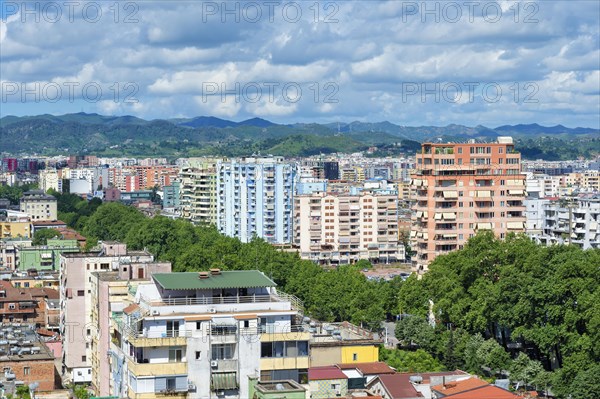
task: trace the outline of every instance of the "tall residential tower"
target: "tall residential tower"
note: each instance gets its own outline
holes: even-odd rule
[[[423,143],[421,152],[416,155],[416,170],[412,177],[411,185],[416,193],[411,237],[412,247],[416,254],[413,264],[418,272],[426,271],[429,264],[439,255],[462,248],[468,239],[481,230],[491,230],[499,237],[503,239],[508,232],[523,232],[525,223],[525,208],[523,204],[525,192],[525,176],[520,170],[521,156],[515,151],[512,137],[499,137],[496,143]]]

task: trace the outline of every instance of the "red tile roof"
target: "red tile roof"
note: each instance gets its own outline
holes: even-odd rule
[[[363,375],[386,374],[392,374],[396,371],[383,362],[369,362],[367,363],[352,363],[338,364],[338,367],[343,370],[346,369],[358,369]]]
[[[139,306],[135,303],[128,306],[123,309],[123,313],[127,314],[128,315],[132,314],[134,312],[139,309]]]
[[[508,391],[498,387],[491,385],[486,386],[477,388],[467,391],[459,393],[453,395],[445,396],[444,399],[522,399],[523,397],[514,394]]]
[[[438,385],[431,387],[432,390],[440,393],[447,396],[470,390],[488,385],[489,383],[480,379],[475,377],[472,377],[465,380],[448,382],[444,385]]]
[[[321,367],[312,367],[308,369],[308,380],[319,380],[342,379],[346,379],[348,378],[338,367],[334,366],[325,366]]]
[[[383,374],[378,377],[381,382],[391,397],[391,399],[414,399],[423,397],[423,395],[414,388],[409,379],[410,374]]]

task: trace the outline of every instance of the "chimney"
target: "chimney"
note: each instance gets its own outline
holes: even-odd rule
[[[218,268],[211,268],[210,271],[211,275],[219,275],[221,274],[221,270]]]
[[[203,272],[199,272],[198,275],[199,279],[207,279],[209,277],[209,273],[205,271],[201,271]]]

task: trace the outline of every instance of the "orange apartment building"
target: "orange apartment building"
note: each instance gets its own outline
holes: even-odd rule
[[[492,230],[499,237],[503,239],[508,232],[523,232],[526,220],[524,203],[525,193],[525,175],[521,173],[521,155],[515,151],[512,137],[499,137],[496,143],[424,143],[420,153],[416,154],[416,169],[412,176],[411,185],[414,190],[414,213],[412,217],[411,246],[416,255],[413,259],[413,268],[420,273],[427,271],[428,266],[437,256],[462,248],[468,239],[481,230]]]
[[[108,172],[109,174],[109,184],[117,188],[121,191],[129,192],[152,188],[156,185],[163,187],[166,185],[171,185],[178,175],[179,168],[174,166],[130,166],[121,168],[110,168]]]

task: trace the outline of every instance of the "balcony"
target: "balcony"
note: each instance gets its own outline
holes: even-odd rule
[[[137,363],[131,360],[128,360],[128,370],[138,377],[143,376],[174,375],[183,375],[187,374],[187,363],[183,362],[161,363]]]
[[[189,297],[166,297],[159,300],[149,300],[140,296],[140,306],[149,312],[154,315],[178,313],[209,314],[223,312],[230,312],[234,309],[239,312],[265,310],[283,311],[298,310],[302,308],[302,303],[297,297],[281,292],[275,292],[273,291],[269,294],[260,294],[241,296],[242,295],[230,296],[219,296],[213,297],[209,296]]]

